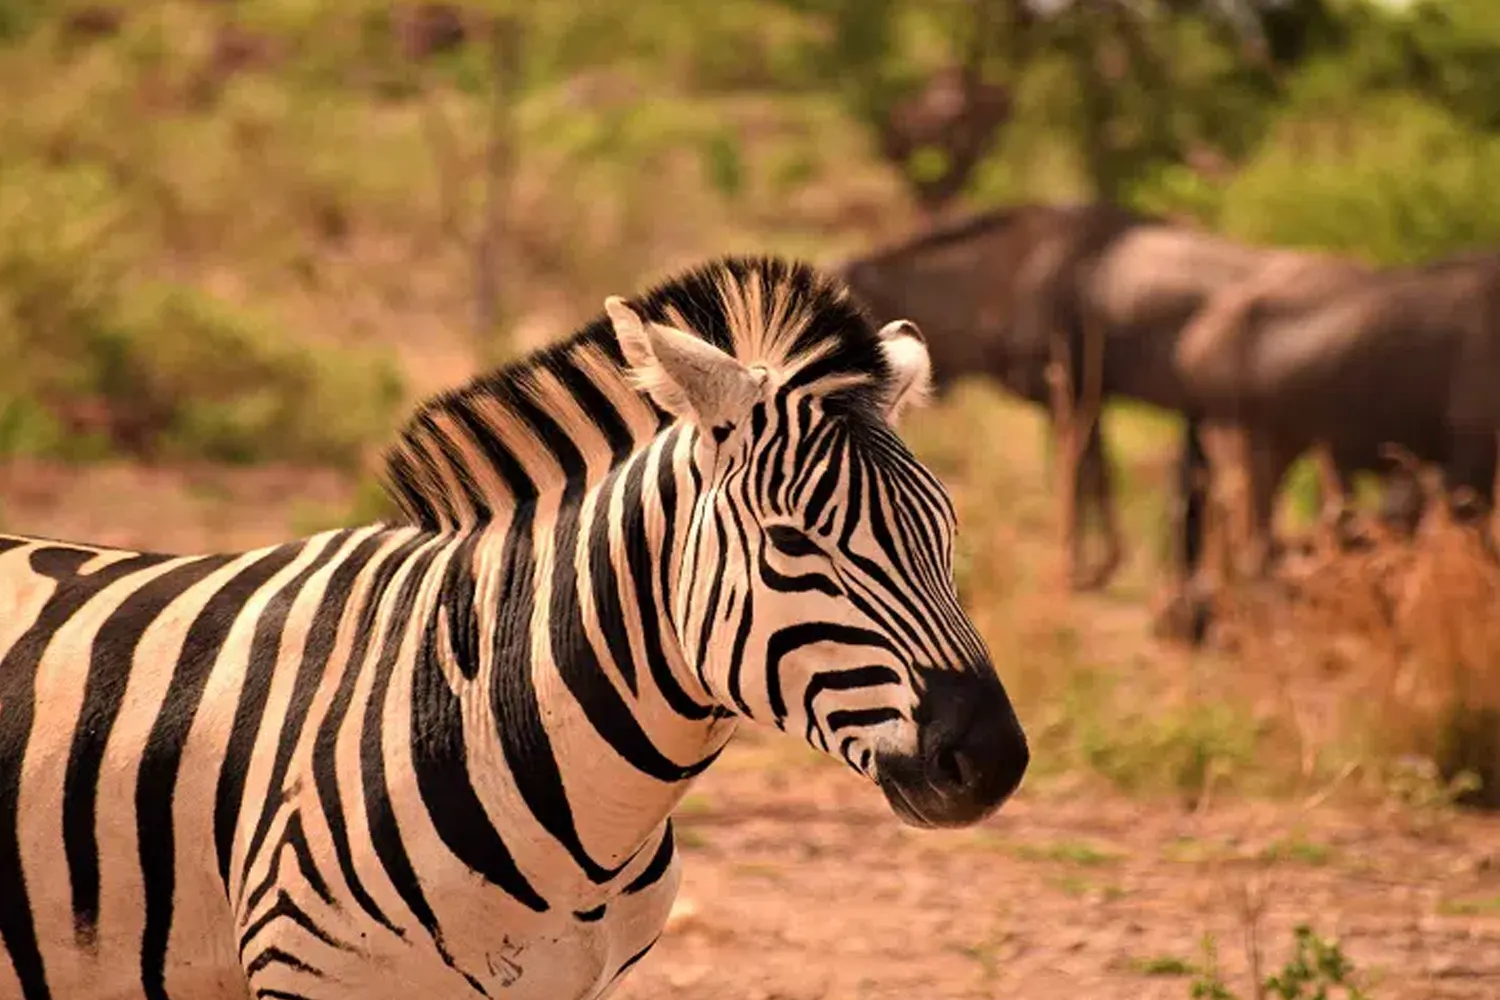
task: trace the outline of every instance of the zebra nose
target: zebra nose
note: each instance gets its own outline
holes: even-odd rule
[[[915,752],[878,754],[876,776],[890,803],[902,820],[920,826],[956,827],[975,823],[1002,805],[1019,786],[1031,759],[1026,737],[1002,685],[987,664],[981,669],[924,670],[924,690],[913,716],[919,727]]]
[[[1029,765],[1030,755],[1027,739],[1007,699],[987,693],[978,697],[949,699],[934,709],[935,716],[919,738],[926,779],[934,791],[947,823],[967,823],[976,821],[997,808],[1017,790]]]
[[[991,669],[967,669],[932,673],[923,699],[925,719],[917,743],[924,779],[931,790],[930,801],[923,803],[924,818],[938,825],[963,825],[977,821],[1003,804],[1017,790],[1030,763],[1028,743],[1007,695]]]

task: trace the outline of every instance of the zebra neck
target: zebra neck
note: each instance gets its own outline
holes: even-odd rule
[[[671,612],[681,580],[676,570],[703,477],[692,468],[692,440],[670,429],[622,462],[592,488],[567,497],[551,509],[525,506],[456,547],[449,566],[473,565],[472,572],[450,573],[440,602],[445,620],[462,625],[454,651],[470,643],[473,659],[457,656],[446,674],[477,678],[465,697],[488,698],[488,704],[463,713],[468,718],[491,716],[499,746],[477,748],[476,759],[505,760],[501,784],[513,783],[530,812],[591,878],[605,879],[646,844],[660,841],[658,831],[694,777],[710,763],[733,732],[733,720],[717,708],[685,656]],[[472,628],[464,622],[464,607],[475,608]],[[515,795],[496,787],[496,801]]]

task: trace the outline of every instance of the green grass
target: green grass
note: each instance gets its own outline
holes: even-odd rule
[[[1182,977],[1194,975],[1198,968],[1186,959],[1170,955],[1161,955],[1141,958],[1134,958],[1129,961],[1129,967],[1140,975],[1150,977]]]
[[[1335,852],[1330,846],[1296,837],[1291,837],[1276,841],[1262,850],[1260,856],[1262,860],[1273,862],[1288,862],[1317,867],[1326,866],[1334,860]]]
[[[1500,916],[1500,895],[1487,897],[1443,900],[1438,905],[1437,909],[1440,914],[1451,916],[1472,916],[1495,917]]]
[[[1048,861],[1086,867],[1095,867],[1113,864],[1123,859],[1123,854],[1105,850],[1083,841],[1071,840],[1059,840],[1046,843],[1023,843],[1014,846],[1013,853],[1022,860],[1037,861]]]

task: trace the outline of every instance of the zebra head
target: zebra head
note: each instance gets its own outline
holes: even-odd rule
[[[877,330],[840,284],[804,265],[762,260],[726,263],[709,292],[659,294],[633,306],[613,296],[605,306],[634,381],[675,423],[670,434],[680,494],[695,500],[678,520],[679,544],[668,547],[675,577],[672,622],[684,659],[721,710],[805,734],[807,741],[876,781],[899,816],[915,826],[946,826],[973,823],[999,806],[1016,789],[1029,762],[1027,741],[981,637],[960,605],[952,575],[955,513],[944,486],[916,459],[894,429],[903,412],[924,398],[932,371],[926,345],[914,324],[896,320]]]

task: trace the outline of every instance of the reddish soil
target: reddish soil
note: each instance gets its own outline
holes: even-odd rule
[[[1256,928],[1262,977],[1277,971],[1292,954],[1292,928],[1305,921],[1324,939],[1338,938],[1375,1000],[1500,997],[1500,821],[1447,816],[1428,827],[1408,813],[1227,802],[1193,814],[1174,804],[1132,801],[1089,786],[1025,788],[1001,812],[971,831],[924,831],[905,827],[889,813],[879,792],[845,770],[780,746],[785,737],[744,733],[688,799],[678,822],[686,869],[679,913],[661,943],[620,989],[627,1000],[864,1000],[977,1000],[981,998],[1110,998],[1188,1000],[1205,932],[1215,935],[1223,981],[1244,1000],[1250,1000],[1246,929]]]

